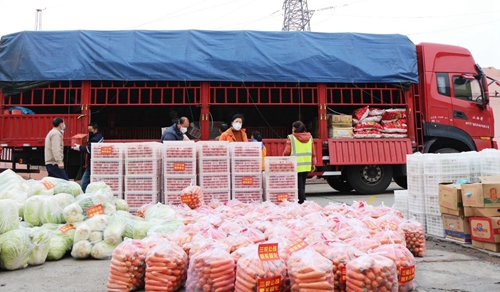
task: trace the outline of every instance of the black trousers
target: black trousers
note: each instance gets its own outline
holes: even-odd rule
[[[66,171],[63,169],[59,169],[58,165],[56,164],[47,164],[46,167],[48,174],[48,176],[62,179],[67,180],[69,180]]]
[[[298,194],[299,204],[302,204],[306,199],[306,195],[305,190],[306,180],[308,176],[308,172],[299,172],[298,175]]]

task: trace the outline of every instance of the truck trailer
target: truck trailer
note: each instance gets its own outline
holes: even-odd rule
[[[169,126],[179,117],[186,116],[193,122],[189,133],[196,139],[209,140],[218,135],[218,125],[237,113],[244,114],[246,132],[260,131],[269,156],[281,156],[293,121],[304,121],[314,138],[314,146],[318,155],[314,175],[325,178],[331,187],[340,191],[356,191],[363,194],[383,193],[392,181],[406,188],[406,155],[417,152],[428,153],[448,153],[498,148],[494,138],[494,115],[489,103],[488,78],[466,48],[432,43],[413,44],[406,36],[395,34],[386,35],[351,33],[186,30],[180,31],[78,31],[26,31],[2,36],[0,43],[0,130],[1,161],[27,165],[25,172],[44,164],[44,139],[51,127],[52,119],[59,116],[68,124],[64,134],[66,168],[70,177],[75,177],[80,165],[80,154],[71,150],[71,138],[86,131],[89,122],[97,123],[107,142],[160,141],[161,128]],[[333,137],[328,122],[332,116],[343,114],[349,116],[361,108],[386,110],[404,108],[406,132],[401,138],[369,137]]]

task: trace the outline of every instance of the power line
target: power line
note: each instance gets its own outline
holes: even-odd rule
[[[270,14],[260,18],[244,22],[239,23],[218,27],[214,29],[218,29],[230,27],[235,27],[244,26],[248,24],[254,23],[267,18],[270,17],[274,17],[275,14],[280,12],[283,10],[279,9]]]
[[[481,12],[477,13],[465,14],[447,15],[431,16],[395,16],[373,15],[363,15],[341,14],[336,14],[339,16],[353,17],[364,18],[374,18],[381,19],[385,18],[398,19],[429,19],[442,18],[463,17],[478,15],[493,13],[497,13],[500,12],[500,10],[494,10],[496,11]]]
[[[207,25],[219,20],[236,11],[239,10],[244,7],[255,2],[255,0],[251,0],[251,1],[240,6],[233,10],[232,10],[225,14],[204,24],[203,27],[206,27]]]
[[[475,23],[470,25],[457,27],[450,28],[438,30],[429,31],[425,32],[409,33],[405,34],[409,36],[411,35],[415,35],[428,34],[440,32],[453,30],[467,28],[482,25],[500,21],[500,19],[495,19],[497,20],[487,21],[489,22]]]

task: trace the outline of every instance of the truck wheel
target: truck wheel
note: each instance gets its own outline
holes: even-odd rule
[[[349,192],[354,189],[353,188],[348,181],[341,176],[330,176],[325,178],[330,187],[340,192]]]
[[[459,151],[455,149],[451,148],[443,148],[439,149],[433,152],[436,153],[459,153]]]
[[[392,166],[388,165],[365,165],[363,166],[351,166],[346,168],[346,176],[348,181],[353,188],[358,192],[362,194],[374,194],[384,192],[392,182],[393,174],[393,170]]]
[[[407,181],[407,176],[394,176],[393,179],[395,183],[399,186],[404,189],[407,189],[408,184]]]

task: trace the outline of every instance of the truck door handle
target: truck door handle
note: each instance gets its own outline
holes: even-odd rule
[[[465,113],[461,111],[454,110],[453,113],[453,117],[459,119],[467,120],[467,117]]]

